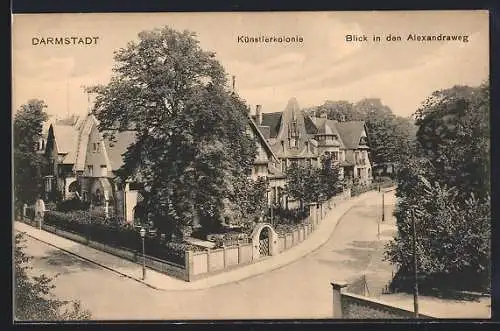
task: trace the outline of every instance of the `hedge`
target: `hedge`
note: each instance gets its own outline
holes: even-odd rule
[[[223,233],[211,234],[207,235],[207,240],[210,241],[215,242],[216,246],[216,247],[229,246],[237,245],[239,243],[248,243],[249,241],[249,237],[247,233],[241,232],[225,232],[227,233]]]
[[[114,247],[127,249],[141,253],[142,251],[142,243],[139,232],[132,226],[120,223],[118,219],[111,218],[89,217],[88,212],[78,211],[74,211],[66,213],[54,211],[46,211],[44,217],[44,222],[64,230],[86,236],[90,240]],[[158,236],[147,235],[145,239],[145,250],[147,255],[178,264],[185,265],[185,250],[200,250],[199,247],[182,242],[166,242]]]

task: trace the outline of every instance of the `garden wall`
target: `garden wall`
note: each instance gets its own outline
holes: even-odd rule
[[[340,282],[331,283],[333,292],[332,294],[333,300],[333,318],[344,319],[415,319],[413,311],[375,299],[351,293],[344,291],[347,284]],[[434,317],[422,314],[419,314],[418,318],[429,319],[433,319]]]

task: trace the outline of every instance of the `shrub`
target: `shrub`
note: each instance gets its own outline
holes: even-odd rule
[[[89,217],[89,212],[79,211],[74,211],[66,213],[55,211],[47,211],[44,216],[44,222],[64,230],[82,235],[87,237],[91,240],[107,245],[130,250],[138,252],[142,252],[142,243],[138,231],[134,226],[127,223],[123,224],[120,219],[114,217],[106,218],[93,216]],[[158,236],[152,236],[148,235],[145,239],[145,248],[147,255],[160,259],[184,265],[184,256],[187,249],[195,251],[200,249],[196,246],[183,243],[165,242]]]
[[[54,202],[49,202],[45,203],[45,209],[48,210],[54,211],[52,210],[57,210],[57,204]]]
[[[302,211],[299,209],[279,209],[276,211],[275,218],[275,223],[282,224],[293,224],[304,223],[307,219],[310,213],[306,210]]]
[[[236,245],[239,243],[247,243],[249,239],[249,235],[247,233],[239,232],[226,232],[228,233],[211,234],[207,235],[207,241],[211,241],[216,243],[216,247],[229,246]]]
[[[277,224],[275,227],[275,231],[276,231],[278,235],[284,235],[288,233],[292,233],[294,230],[298,229],[299,225],[297,224]]]
[[[57,211],[66,212],[78,210],[88,210],[90,205],[87,203],[75,198],[76,199],[66,200],[60,201],[57,205]]]

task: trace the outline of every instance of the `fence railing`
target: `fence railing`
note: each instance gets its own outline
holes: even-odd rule
[[[201,251],[186,250],[181,258],[174,261],[167,261],[154,256],[146,255],[145,262],[148,267],[186,281],[191,281],[233,268],[250,264],[261,257],[253,253],[259,243],[251,240],[246,242],[242,240],[234,245],[226,245],[221,248],[200,250]],[[317,229],[329,210],[335,208],[337,203],[350,197],[350,192],[346,191],[339,195],[312,207],[309,215],[304,223],[298,225],[291,231],[278,235],[274,253],[279,254],[297,245],[305,240]],[[42,229],[55,234],[80,243],[126,259],[138,263],[142,263],[142,253],[137,249],[131,249],[117,245],[112,246],[106,243],[110,238],[101,234],[83,233],[64,228],[42,222]],[[25,217],[24,222],[39,228],[39,223]],[[146,252],[151,250],[151,246],[146,247]]]

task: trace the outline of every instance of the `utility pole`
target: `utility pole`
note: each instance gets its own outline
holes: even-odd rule
[[[413,295],[414,297],[414,316],[415,318],[419,318],[418,292],[418,274],[417,263],[416,240],[416,221],[415,216],[413,208],[411,211],[412,225],[412,237],[413,255],[414,287]]]
[[[385,220],[385,207],[384,209],[385,203],[385,195],[383,190],[382,193],[382,222],[386,221]]]

